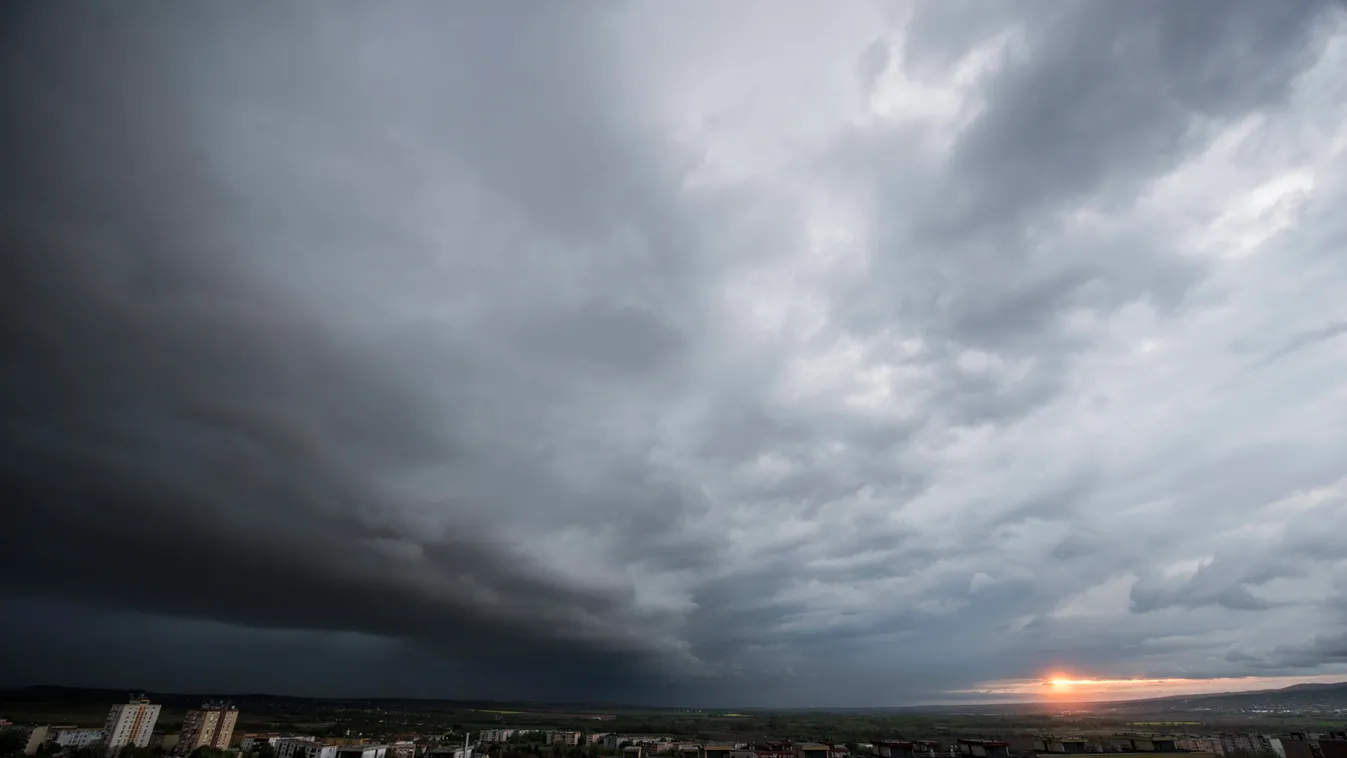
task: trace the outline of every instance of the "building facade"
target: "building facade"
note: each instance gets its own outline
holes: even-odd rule
[[[113,705],[106,720],[104,731],[104,746],[111,755],[125,746],[148,747],[161,707],[144,698],[133,698],[128,703]]]
[[[272,744],[276,758],[317,758],[320,746],[313,738],[285,738],[278,739]]]
[[[1251,753],[1260,751],[1263,746],[1258,736],[1243,734],[1228,734],[1217,737],[1222,748],[1221,752],[1227,755],[1237,752],[1244,752]]]
[[[208,747],[224,750],[229,748],[239,712],[232,706],[218,705],[203,705],[202,708],[189,711],[185,716],[183,726],[173,753],[186,756],[199,747]]]
[[[386,758],[388,750],[387,745],[350,745],[348,746],[339,746],[335,753],[335,758]]]
[[[39,749],[47,740],[50,734],[50,727],[45,725],[33,727],[28,734],[24,749],[23,754],[29,756],[36,755]]]
[[[58,746],[63,747],[82,748],[100,742],[104,739],[104,731],[97,729],[86,729],[69,728],[56,730],[55,741]]]

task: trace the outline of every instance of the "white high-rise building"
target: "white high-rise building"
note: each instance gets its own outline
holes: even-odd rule
[[[110,710],[104,729],[104,746],[109,754],[114,754],[124,746],[147,747],[159,714],[161,706],[152,704],[146,698],[133,698],[129,703],[114,705]]]

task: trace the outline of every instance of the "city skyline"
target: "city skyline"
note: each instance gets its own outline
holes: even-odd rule
[[[1347,678],[1347,213],[1347,8],[1341,0],[714,1],[73,3],[6,6],[0,27],[1,177],[0,494],[7,506],[0,541],[0,684],[133,685],[155,691],[814,707],[965,701]]]

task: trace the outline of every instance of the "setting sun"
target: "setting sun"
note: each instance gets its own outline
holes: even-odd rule
[[[1341,681],[1341,674],[1329,674],[1306,677],[1257,677],[1201,679],[1136,677],[1130,678],[1084,678],[1058,671],[1047,674],[1037,679],[1018,679],[983,682],[973,690],[958,691],[1018,699],[1046,698],[1058,701],[1068,699],[1074,702],[1117,700],[1185,694],[1196,694],[1271,689],[1309,682],[1327,683]]]

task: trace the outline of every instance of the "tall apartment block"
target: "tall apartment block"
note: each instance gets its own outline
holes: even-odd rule
[[[104,726],[104,746],[109,754],[113,754],[125,746],[147,747],[160,711],[161,705],[151,704],[149,700],[144,698],[132,698],[128,703],[115,705],[111,709]]]
[[[212,703],[186,713],[182,730],[174,752],[178,755],[187,755],[199,747],[208,747],[224,750],[229,748],[239,711],[234,706]]]

